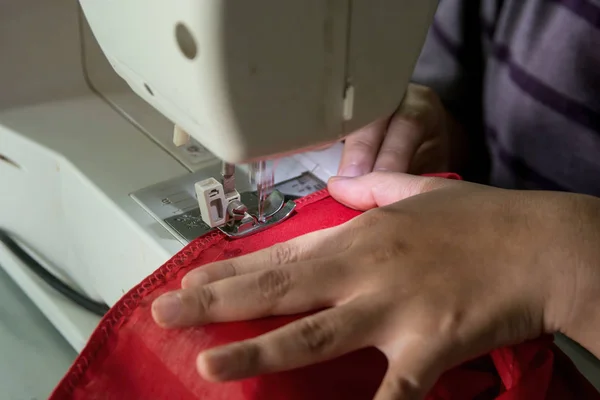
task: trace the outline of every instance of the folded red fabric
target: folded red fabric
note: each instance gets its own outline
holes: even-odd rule
[[[123,297],[103,319],[78,358],[49,399],[93,399],[270,400],[323,400],[328,399],[371,400],[384,376],[387,365],[385,357],[375,348],[364,349],[327,362],[295,370],[233,382],[218,384],[205,381],[196,373],[195,358],[200,351],[219,345],[253,337],[272,330],[301,316],[276,317],[244,322],[218,324],[179,330],[163,330],[153,322],[150,311],[152,301],[165,292],[179,288],[181,279],[189,270],[211,262],[249,253],[312,231],[338,225],[360,214],[336,202],[323,191],[299,200],[296,214],[287,222],[247,238],[231,241],[219,233],[210,233],[194,241]],[[496,350],[485,356],[466,363],[445,373],[430,392],[428,400],[498,399],[502,400],[523,399],[537,400],[556,399],[600,399],[600,395],[579,373],[571,362],[553,343],[551,337],[545,337],[516,346]],[[444,174],[446,178],[461,179],[453,174]]]

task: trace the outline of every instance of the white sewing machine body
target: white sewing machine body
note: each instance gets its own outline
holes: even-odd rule
[[[414,0],[341,1],[303,0],[284,2],[265,0],[251,2],[196,0],[165,2],[161,0],[144,1],[80,0],[107,54],[128,85],[116,74],[98,44],[76,0],[35,1],[13,0],[0,4],[0,225],[11,232],[52,272],[90,297],[110,305],[184,246],[186,238],[165,220],[185,208],[174,209],[174,203],[190,201],[189,183],[220,174],[220,161],[195,140],[180,148],[173,145],[173,120],[223,159],[235,162],[331,142],[376,118],[394,110],[403,95],[437,1]],[[0,245],[0,263],[77,351],[81,349],[99,320],[53,291]],[[342,147],[338,144],[326,150],[303,153],[283,158],[276,169],[276,183],[310,172],[322,182],[336,172]],[[391,63],[369,64],[369,56],[382,57],[382,53],[363,32],[368,28],[381,38],[389,34],[386,51],[399,51],[403,56],[388,57]],[[186,57],[176,38],[180,19],[196,37],[196,57]],[[222,24],[228,21],[240,27],[243,35],[258,34],[261,41],[230,41],[230,46],[219,47],[220,38],[209,36],[220,32],[230,39],[235,32]],[[294,81],[306,90],[299,92],[285,85],[290,77],[277,73],[278,68],[291,71],[294,62]],[[356,29],[354,45],[349,46],[346,37],[349,20]],[[246,170],[238,168],[239,191],[245,190]],[[281,35],[297,38],[288,48],[281,47]],[[232,63],[223,58],[233,51],[242,51]],[[264,11],[272,6],[270,15],[256,14],[251,4]],[[263,42],[279,32],[280,37],[271,46]],[[379,25],[366,26],[360,22],[380,18]],[[258,52],[256,57],[242,49],[243,44]],[[117,42],[111,34],[131,35]],[[248,17],[259,18],[260,23],[248,24]],[[182,184],[181,191],[164,192]],[[248,57],[249,63],[243,64],[238,57]],[[203,66],[193,70],[193,60]],[[313,26],[299,24],[303,18]],[[314,48],[297,48],[301,43]],[[239,10],[231,12],[233,2]],[[353,70],[354,80],[347,80]]]
[[[404,93],[437,6],[437,0],[332,0],[257,0],[240,2],[236,0],[180,0],[169,2],[158,0],[100,1],[95,0],[80,0],[83,11],[99,44],[113,67],[135,92],[194,137],[216,156],[229,163],[238,163],[292,152],[338,141],[344,136],[394,111]]]

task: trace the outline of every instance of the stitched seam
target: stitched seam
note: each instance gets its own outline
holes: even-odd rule
[[[142,299],[174,278],[181,269],[190,265],[193,260],[200,256],[202,252],[224,238],[220,232],[212,232],[195,240],[178,253],[170,260],[132,289],[113,306],[102,320],[97,328],[100,333],[99,337],[93,334],[89,342],[68,375],[63,381],[67,383],[66,394],[71,395],[100,351],[114,332],[116,328],[126,322],[133,312],[139,305]]]
[[[52,397],[62,391],[65,395],[70,396],[81,381],[92,363],[109,339],[120,325],[124,324],[139,305],[142,299],[175,278],[181,269],[187,267],[206,250],[225,238],[221,232],[214,231],[194,240],[156,271],[133,288],[116,303],[103,318],[91,337],[89,342],[67,374],[61,381]],[[328,197],[328,190],[324,189],[306,196],[296,201],[296,210],[300,210],[305,206],[321,200]]]

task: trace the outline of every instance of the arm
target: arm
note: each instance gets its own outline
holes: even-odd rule
[[[364,347],[375,346],[385,354],[390,364],[376,400],[422,398],[444,370],[497,348],[520,343],[547,333],[564,332],[596,355],[600,355],[599,289],[600,285],[600,199],[568,193],[504,190],[463,182],[390,173],[377,173],[353,179],[336,178],[329,183],[330,194],[341,202],[366,213],[342,225],[312,233],[237,259],[223,261],[191,271],[182,282],[183,289],[166,295],[167,302],[177,300],[180,309],[162,308],[162,297],[153,304],[155,321],[168,328],[321,310],[264,335],[204,352],[198,357],[198,369],[205,378],[217,381],[230,380],[295,368],[323,361]]]
[[[555,275],[556,279],[553,289],[553,297],[549,302],[547,314],[551,315],[556,312],[560,315],[557,319],[557,323],[553,330],[559,331],[577,342],[587,349],[600,359],[600,199],[595,197],[580,195],[568,195],[573,197],[572,242],[572,247],[563,249],[565,256],[573,260],[572,264],[561,265],[557,262]],[[573,279],[564,279],[571,275]],[[569,282],[567,288],[564,281]]]

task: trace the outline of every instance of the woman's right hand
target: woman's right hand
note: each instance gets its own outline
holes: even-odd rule
[[[446,111],[437,94],[430,88],[410,83],[401,105],[392,116],[378,120],[354,133],[346,138],[338,175],[349,177],[356,177],[375,171],[400,172],[415,174],[446,172],[452,167],[451,162],[450,131],[456,130],[457,125]]]

